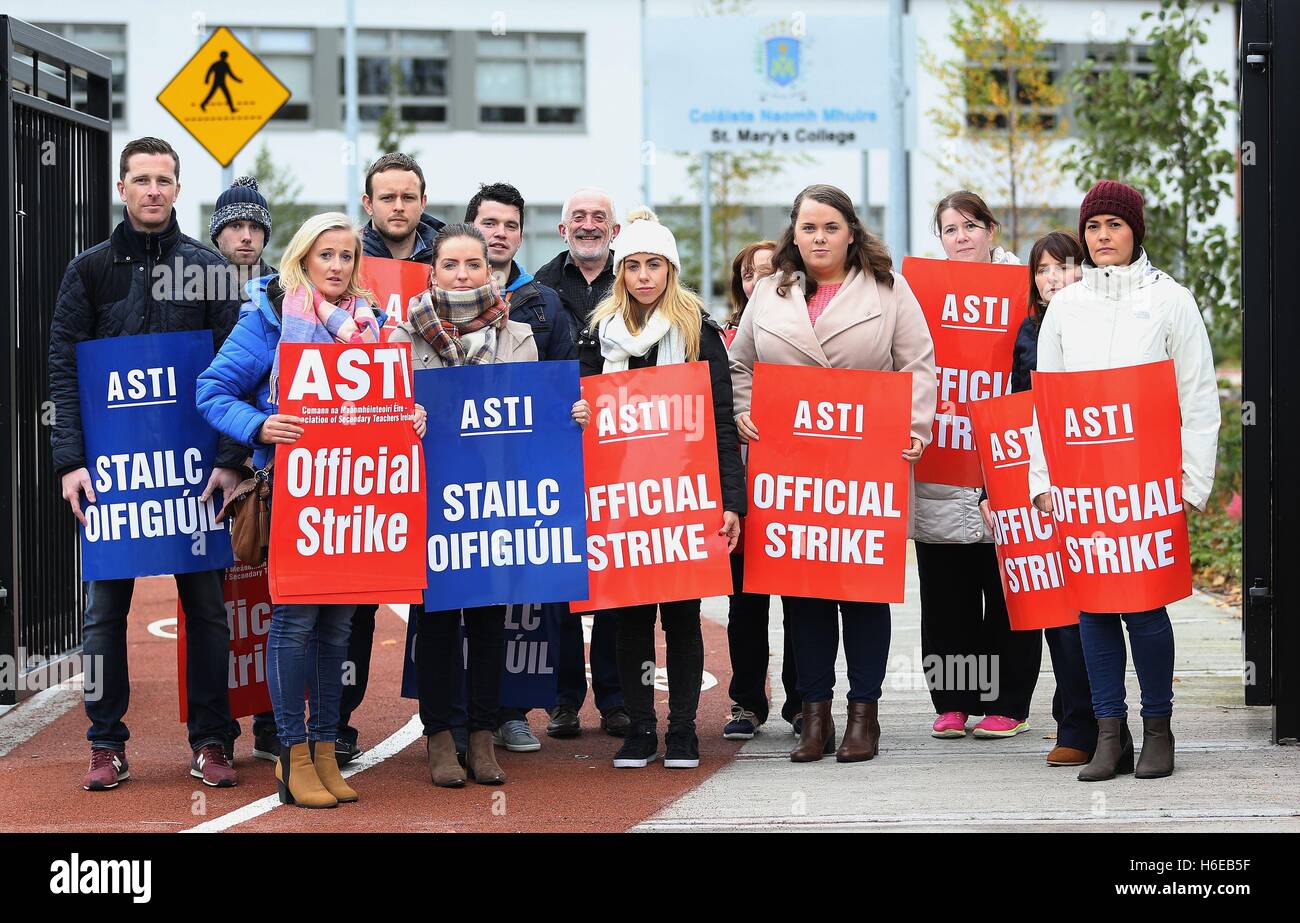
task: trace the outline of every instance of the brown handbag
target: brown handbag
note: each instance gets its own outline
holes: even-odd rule
[[[236,559],[246,564],[259,565],[266,562],[269,543],[272,462],[264,468],[257,470],[252,478],[244,480],[230,494],[217,517],[218,521],[229,517],[229,529],[233,552]]]

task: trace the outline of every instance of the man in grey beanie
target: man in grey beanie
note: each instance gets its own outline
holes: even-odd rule
[[[235,283],[241,303],[251,300],[244,288],[248,280],[276,273],[276,269],[262,261],[261,256],[270,237],[272,224],[268,204],[258,189],[257,179],[250,176],[240,176],[218,199],[210,224],[210,239],[235,270]],[[279,756],[279,745],[273,711],[254,715],[253,728],[254,739],[253,756],[275,762]],[[234,742],[241,734],[238,719],[232,721],[225,748],[227,759],[234,762]]]
[[[246,303],[249,299],[244,287],[247,280],[275,273],[276,269],[262,261],[261,256],[270,237],[272,224],[267,201],[258,190],[257,180],[250,176],[240,176],[218,198],[210,224],[210,239],[231,265],[237,267],[238,298]]]

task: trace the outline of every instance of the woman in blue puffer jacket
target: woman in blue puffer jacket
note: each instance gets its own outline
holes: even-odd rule
[[[359,233],[345,214],[327,213],[308,218],[284,250],[281,274],[251,280],[246,288],[251,300],[209,368],[199,378],[196,395],[198,409],[215,429],[253,448],[255,466],[262,469],[274,458],[275,444],[295,442],[304,432],[301,418],[277,412],[278,345],[283,342],[377,343],[383,318],[371,308],[374,298],[362,285],[360,273],[362,247]],[[342,687],[342,674],[354,605],[274,605],[268,643],[267,678],[282,750],[276,771],[280,801],[306,807],[330,807],[359,798],[341,776],[334,752]],[[306,719],[302,692],[306,687],[313,708],[310,723]],[[417,405],[415,428],[423,436],[425,411]]]

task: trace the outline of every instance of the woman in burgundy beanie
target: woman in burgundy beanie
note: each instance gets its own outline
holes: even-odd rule
[[[1142,244],[1145,232],[1142,195],[1135,189],[1117,181],[1101,180],[1089,190],[1080,207],[1079,234],[1086,252],[1081,279],[1057,292],[1043,321],[1038,344],[1038,372],[1102,370],[1172,359],[1177,382],[1182,444],[1182,503],[1203,511],[1211,492],[1221,417],[1214,362],[1204,319],[1191,292],[1151,264]],[[1080,612],[1079,629],[1098,728],[1097,745],[1090,762],[1079,772],[1079,781],[1103,781],[1128,772],[1143,780],[1168,776],[1174,771],[1174,738],[1170,728],[1173,699],[1174,634],[1166,607],[1146,611],[1115,613]],[[1127,724],[1125,627],[1140,688],[1143,737],[1139,760]],[[1031,435],[1030,494],[1037,509],[1052,513],[1051,481],[1040,442]]]

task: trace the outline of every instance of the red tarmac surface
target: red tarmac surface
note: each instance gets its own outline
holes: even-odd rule
[[[543,750],[524,754],[495,751],[510,780],[500,787],[469,784],[463,789],[436,789],[428,779],[423,737],[378,765],[350,778],[361,797],[360,802],[317,812],[284,805],[231,828],[235,832],[287,831],[410,832],[534,832],[623,831],[655,814],[731,760],[741,744],[721,739],[720,731],[730,705],[726,692],[730,677],[725,628],[704,618],[705,667],[719,682],[701,695],[698,723],[702,766],[695,770],[667,770],[658,762],[643,770],[613,770],[611,760],[621,741],[599,732],[599,716],[589,696],[582,711],[583,735],[573,740],[555,740],[544,735],[545,711],[535,710],[528,714]],[[148,624],[176,614],[175,583],[170,577],[139,579],[127,633],[133,696],[126,718],[132,736],[127,748],[131,778],[112,791],[86,793],[80,784],[88,764],[87,721],[80,702],[0,760],[0,831],[55,832],[97,831],[176,832],[213,819],[275,793],[274,764],[251,757],[251,718],[245,718],[236,754],[240,785],[229,789],[208,788],[190,776],[184,725],[178,721],[175,641],[148,633]],[[404,726],[416,710],[416,702],[399,697],[404,622],[382,607],[378,615],[368,697],[352,718],[367,750]],[[667,693],[656,691],[662,749]],[[12,720],[25,707],[21,705],[2,720]],[[661,632],[657,662],[664,664]]]

